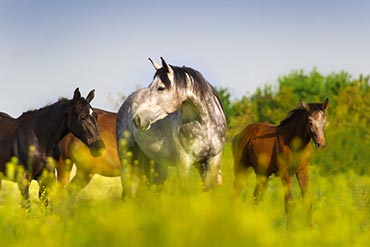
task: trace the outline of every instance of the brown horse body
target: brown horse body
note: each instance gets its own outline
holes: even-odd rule
[[[317,147],[326,147],[324,132],[325,120],[325,110],[328,104],[327,98],[322,104],[316,103],[307,104],[302,102],[299,108],[294,110],[277,126],[265,123],[254,123],[249,125],[234,137],[232,145],[234,160],[234,175],[235,173],[234,188],[237,196],[239,195],[246,181],[253,169],[257,177],[254,193],[255,202],[258,203],[262,198],[267,185],[268,177],[274,174],[281,177],[285,194],[285,209],[289,220],[289,209],[292,197],[291,187],[292,183],[292,177],[296,175],[303,197],[307,198],[309,170],[308,166],[312,148],[309,144],[312,138]],[[308,199],[309,215],[310,219],[311,203]]]
[[[120,176],[120,164],[117,153],[116,136],[115,137],[116,129],[116,114],[111,112],[106,111],[99,109],[94,109],[98,116],[98,124],[101,136],[105,144],[106,150],[101,156],[97,157],[91,156],[89,151],[83,143],[72,135],[68,135],[59,143],[60,153],[59,163],[57,170],[58,181],[64,186],[68,184],[73,163],[76,165],[76,174],[68,186],[69,192],[75,194],[87,185],[95,173],[103,176],[112,177]]]

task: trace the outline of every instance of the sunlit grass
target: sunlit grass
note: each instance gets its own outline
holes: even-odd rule
[[[232,194],[232,159],[229,146],[227,146],[224,154],[223,167],[224,185],[212,192],[202,192],[202,184],[197,171],[192,171],[188,187],[185,191],[179,188],[174,170],[170,171],[170,177],[162,189],[154,188],[142,188],[137,200],[121,200],[120,179],[96,176],[73,202],[63,195],[53,195],[51,207],[46,214],[38,204],[36,183],[32,183],[31,196],[31,212],[27,213],[19,207],[20,197],[16,184],[4,181],[0,197],[0,246],[96,246],[368,246],[370,242],[370,177],[349,172],[344,174],[326,177],[321,176],[317,164],[311,167],[311,187],[314,197],[313,220],[314,225],[312,229],[307,226],[304,208],[301,204],[300,194],[296,181],[293,185],[294,201],[294,228],[287,231],[282,188],[280,178],[271,178],[263,202],[257,207],[253,206],[252,199],[255,177],[251,176],[239,200],[234,200]]]

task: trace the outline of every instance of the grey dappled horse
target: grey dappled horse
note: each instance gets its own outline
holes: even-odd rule
[[[163,183],[168,174],[168,166],[176,166],[179,176],[182,181],[186,178],[192,165],[198,169],[203,181],[206,190],[222,183],[221,168],[221,156],[226,137],[226,122],[223,107],[215,90],[209,82],[205,80],[199,72],[191,68],[174,66],[167,64],[162,57],[162,67],[150,59],[156,71],[153,80],[147,88],[138,90],[128,97],[118,111],[117,120],[117,135],[118,151],[122,166],[122,175],[123,197],[131,189],[127,182],[127,163],[137,163],[135,170],[139,170],[140,176],[146,176],[149,181],[158,184]],[[154,161],[154,172],[152,177],[150,160]]]

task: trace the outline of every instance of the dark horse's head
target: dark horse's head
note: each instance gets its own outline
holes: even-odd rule
[[[318,148],[325,148],[326,146],[326,141],[324,132],[326,123],[326,118],[325,111],[327,107],[329,102],[328,98],[326,98],[323,103],[304,103],[301,99],[300,103],[300,107],[307,113],[308,119],[308,131],[311,137],[315,144]]]
[[[94,90],[91,90],[86,98],[82,98],[78,88],[74,92],[73,100],[71,100],[72,106],[69,110],[67,114],[67,127],[70,132],[75,136],[81,140],[84,144],[88,146],[92,155],[96,157],[101,155],[105,149],[105,146],[100,135],[97,119],[98,117],[90,105],[90,103],[94,97]]]

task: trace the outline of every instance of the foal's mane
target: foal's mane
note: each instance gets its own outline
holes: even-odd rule
[[[288,123],[298,115],[300,115],[306,111],[303,108],[299,107],[297,108],[296,108],[290,111],[289,112],[286,117],[287,118],[282,119],[278,126],[280,127],[286,125]]]
[[[306,110],[301,107],[303,106],[298,106],[298,107],[292,110],[288,113],[286,118],[281,121],[278,126],[280,127],[285,125],[295,118],[299,115],[306,113]],[[321,103],[309,103],[306,105],[308,105],[310,110],[309,113],[310,114],[317,111],[324,111],[323,107]]]

